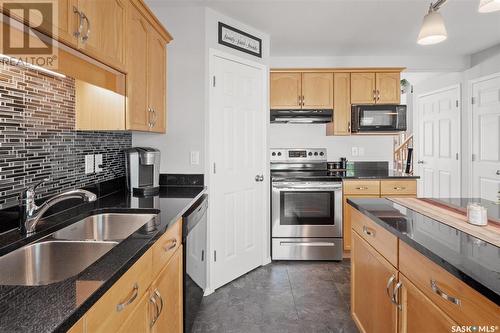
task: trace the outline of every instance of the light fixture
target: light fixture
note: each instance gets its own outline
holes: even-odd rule
[[[432,4],[431,2],[428,12],[424,17],[421,29],[417,39],[417,43],[421,45],[430,45],[439,43],[447,39],[447,33],[442,16],[438,11],[441,6],[447,1],[445,0],[439,0]]]
[[[480,0],[478,10],[478,12],[483,13],[488,13],[500,10],[500,0]]]

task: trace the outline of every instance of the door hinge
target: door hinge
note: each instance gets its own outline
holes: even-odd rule
[[[213,166],[213,173],[216,174],[216,164],[214,161]]]
[[[471,104],[473,104],[474,105],[476,101],[475,98],[476,97],[471,97]]]
[[[472,161],[475,161],[476,159],[476,155],[474,154],[472,154]]]
[[[202,250],[201,255],[201,261],[204,261],[204,250]]]
[[[213,76],[213,87],[217,86],[216,85],[216,76]]]
[[[217,257],[216,250],[214,250],[214,262],[218,261],[217,260]]]
[[[460,101],[456,100],[456,105],[457,109],[459,106],[459,102]]]
[[[456,153],[456,160],[459,160],[459,153]]]

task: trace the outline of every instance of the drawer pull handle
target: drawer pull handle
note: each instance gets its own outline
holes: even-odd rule
[[[398,191],[403,190],[407,189],[405,188],[407,187],[393,187],[393,189]]]
[[[361,190],[368,190],[369,188],[365,186],[359,186],[361,187],[357,187],[354,189]]]
[[[167,252],[175,248],[177,244],[177,239],[171,239],[171,241],[170,239],[164,247],[163,247],[166,252],[167,250]]]
[[[159,306],[158,317],[159,317],[163,309],[164,305],[164,303],[162,297],[159,291],[156,289],[154,293],[158,298],[158,299],[160,302]]]
[[[119,313],[120,312],[126,308],[129,305],[136,299],[138,295],[138,291],[139,287],[137,283],[134,283],[132,293],[130,297],[127,300],[122,303],[117,304],[116,309]]]
[[[150,323],[150,327],[152,327],[154,326],[156,322],[159,317],[159,311],[158,304],[157,304],[155,295],[153,294],[150,298],[150,305],[151,303],[154,307],[153,318],[151,322]]]
[[[398,308],[400,310],[402,309],[402,305],[400,301],[399,290],[402,286],[403,285],[402,282],[398,282],[395,287],[393,291],[393,302]]]
[[[447,294],[438,287],[436,281],[431,279],[431,281],[430,282],[432,291],[444,299],[456,305],[461,305],[461,303],[460,299],[457,298],[449,295]]]
[[[391,288],[393,292],[394,290],[390,287],[392,286],[394,281],[396,277],[393,275],[391,275],[391,276],[388,280],[387,284],[386,289],[387,294],[390,299],[392,303],[395,303],[394,296],[394,294],[391,294]]]
[[[369,236],[373,236],[373,237],[375,236],[375,232],[374,230],[367,227],[368,226],[363,226],[362,230],[364,231],[362,232]]]

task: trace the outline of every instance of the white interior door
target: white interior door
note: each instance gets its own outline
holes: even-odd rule
[[[418,122],[416,127],[419,132],[417,146],[418,151],[417,172],[420,177],[419,197],[433,197],[437,198],[452,197],[460,197],[460,162],[459,158],[460,148],[460,85],[419,96],[417,100]]]
[[[473,155],[472,170],[472,193],[474,197],[478,197],[494,201],[500,201],[500,74],[498,75],[481,80],[472,83],[472,94],[473,98],[472,111],[472,151]]]
[[[210,157],[212,169],[210,175],[211,211],[211,247],[214,251],[214,258],[211,288],[217,288],[261,265],[264,257],[264,228],[266,224],[266,201],[269,194],[264,182],[255,177],[264,174],[265,169],[266,143],[265,139],[266,115],[265,67],[257,64],[231,57],[227,58],[213,54],[211,58],[211,72],[213,80],[210,98]]]

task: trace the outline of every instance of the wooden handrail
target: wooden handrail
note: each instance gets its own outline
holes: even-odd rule
[[[405,170],[406,163],[408,156],[408,148],[413,148],[413,135],[410,135],[409,137],[405,139],[403,143],[402,143],[397,147],[395,148],[394,153],[394,169],[400,172],[404,172]],[[413,170],[413,168],[410,169]]]

